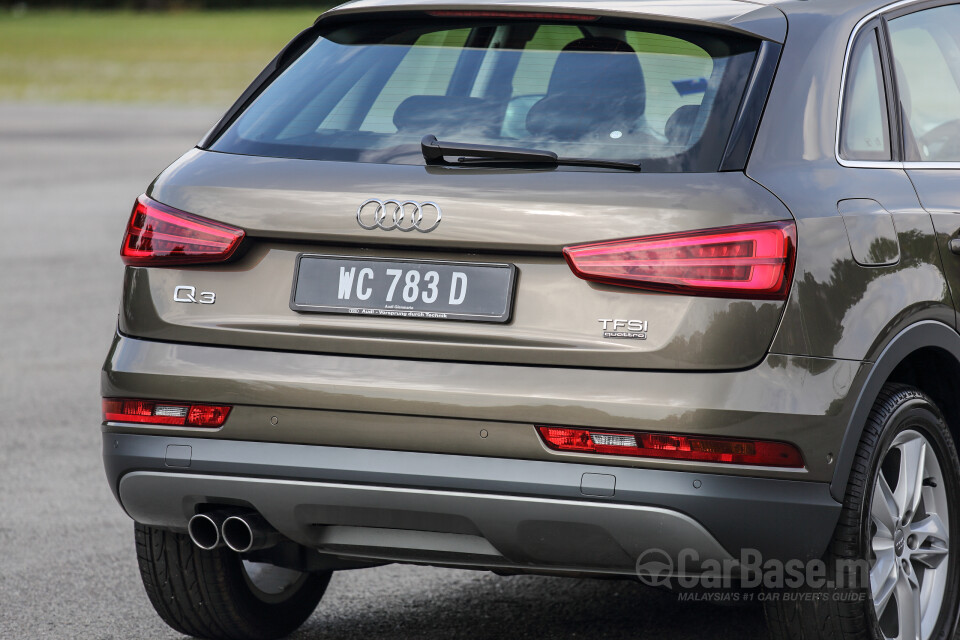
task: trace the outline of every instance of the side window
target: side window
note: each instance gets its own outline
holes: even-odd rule
[[[879,161],[892,159],[891,152],[887,107],[879,48],[876,30],[870,30],[859,37],[851,54],[843,107],[843,120],[841,124],[840,153],[841,157],[848,160]]]
[[[933,161],[960,161],[960,47],[957,39],[960,34],[960,5],[949,5],[921,11],[891,20],[889,24],[892,51],[895,61],[895,70],[907,131],[908,160]]]
[[[432,32],[421,36],[406,54],[380,93],[360,127],[362,131],[391,133],[397,130],[393,120],[395,111],[404,100],[416,95],[442,96],[446,93],[464,44],[469,34],[469,29]],[[343,106],[349,108],[349,94]]]
[[[661,34],[632,32],[627,35],[627,42],[637,51],[642,68],[646,70],[645,76],[646,104],[645,117],[649,126],[659,134],[664,134],[668,127],[671,116],[678,113],[697,114],[702,103],[707,102],[707,93],[715,91],[709,88],[709,81],[713,78],[716,67],[714,59],[702,48],[691,42]],[[686,142],[692,144],[697,139],[686,137]]]

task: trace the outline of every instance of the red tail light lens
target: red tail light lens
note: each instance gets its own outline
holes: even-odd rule
[[[796,228],[794,222],[779,222],[646,237],[566,247],[564,257],[576,275],[587,280],[658,291],[710,296],[758,299],[785,299],[789,291],[796,244]]]
[[[786,443],[756,440],[744,440],[721,438],[707,438],[666,434],[631,432],[610,432],[561,427],[539,426],[538,430],[550,449],[614,455],[748,465],[796,468],[804,468],[803,456],[796,447]]]
[[[243,230],[180,211],[154,201],[143,194],[136,202],[125,234],[121,255],[125,264],[133,266],[159,266],[219,262],[227,261],[239,246],[244,236]]]
[[[103,421],[136,423],[152,425],[218,428],[224,424],[231,410],[231,406],[198,404],[144,400],[106,398],[102,399]]]

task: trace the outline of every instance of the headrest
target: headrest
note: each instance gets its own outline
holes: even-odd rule
[[[634,49],[619,39],[598,37],[575,40],[567,45],[557,57],[545,97],[532,107],[527,117],[527,128],[533,135],[573,141],[589,137],[616,139],[633,130],[645,111],[645,87],[643,73]]]
[[[411,132],[420,135],[432,134],[437,135],[454,135],[462,131],[475,131],[488,128],[495,121],[496,111],[487,101],[480,98],[456,96],[413,95],[407,98],[394,111],[393,122],[399,132]]]
[[[664,132],[671,144],[685,145],[690,142],[689,138],[697,119],[700,109],[700,105],[683,105],[676,110],[669,118],[666,122]]]
[[[616,94],[621,95],[628,90],[645,103],[645,86],[643,73],[635,50],[624,41],[613,38],[597,37],[578,39],[567,44],[558,56],[553,69],[547,91],[548,95],[558,93]]]

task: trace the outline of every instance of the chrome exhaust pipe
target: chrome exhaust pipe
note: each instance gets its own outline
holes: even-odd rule
[[[230,512],[218,511],[213,511],[204,513],[199,513],[190,518],[187,529],[192,542],[201,549],[209,551],[224,545],[224,541],[221,534],[221,529],[224,521],[230,516]]]
[[[231,515],[222,522],[221,531],[221,536],[227,547],[236,552],[243,553],[271,547],[281,541],[281,535],[260,515],[256,513]]]

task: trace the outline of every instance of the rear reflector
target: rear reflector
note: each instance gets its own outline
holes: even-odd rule
[[[109,422],[123,422],[167,426],[180,426],[210,428],[218,428],[224,424],[231,410],[231,406],[197,404],[143,400],[104,398],[102,402],[103,420]]]
[[[244,236],[243,230],[180,211],[154,201],[143,194],[135,204],[124,238],[121,254],[124,263],[133,266],[159,266],[219,262],[227,261],[239,246]]]
[[[475,10],[439,10],[426,12],[431,16],[440,17],[483,18],[512,18],[590,22],[598,20],[599,16],[578,14],[539,12],[499,11]]]
[[[705,438],[679,435],[633,432],[605,432],[563,427],[537,426],[538,430],[549,448],[561,451],[572,451],[638,457],[777,467],[801,468],[805,465],[800,451],[792,445],[786,443],[755,440],[744,440],[721,438]]]
[[[789,291],[796,245],[796,228],[794,222],[777,222],[645,237],[565,247],[564,256],[574,273],[585,280],[657,291],[709,296],[754,299],[785,299]]]

